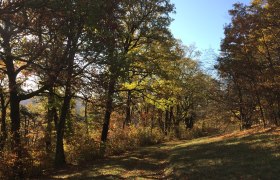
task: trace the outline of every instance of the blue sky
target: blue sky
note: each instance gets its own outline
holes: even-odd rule
[[[176,14],[172,16],[174,20],[171,25],[171,30],[175,37],[182,40],[185,45],[195,43],[199,50],[203,50],[211,48],[218,52],[221,39],[223,38],[223,28],[225,24],[230,22],[230,17],[228,14],[228,10],[232,9],[232,5],[237,2],[248,4],[250,3],[250,0],[171,0],[171,2],[175,4],[176,10]]]
[[[171,0],[171,2],[175,4],[176,9],[176,13],[171,16],[174,20],[171,25],[170,28],[175,38],[181,39],[184,45],[194,44],[202,53],[200,60],[201,67],[210,74],[215,75],[216,71],[214,70],[213,65],[215,64],[220,47],[220,43],[224,35],[223,29],[224,25],[230,23],[231,19],[228,13],[228,10],[232,9],[234,3],[240,2],[246,4],[250,4],[250,0]]]

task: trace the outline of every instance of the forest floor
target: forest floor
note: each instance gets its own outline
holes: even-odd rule
[[[47,179],[164,179],[255,179],[278,179],[280,171],[280,128],[270,128],[264,129],[256,128],[251,130],[235,132],[230,134],[202,138],[191,140],[175,141],[153,146],[141,148],[137,151],[129,152],[119,156],[110,157],[106,159],[95,162],[95,164],[82,167],[72,167],[63,171],[58,171],[47,177]]]

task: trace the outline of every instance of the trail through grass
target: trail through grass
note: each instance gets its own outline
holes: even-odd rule
[[[142,148],[136,151],[113,157],[97,162],[93,165],[81,168],[75,167],[61,172],[57,172],[47,178],[50,179],[160,179],[164,178],[169,179],[280,179],[280,129],[255,129],[251,130],[219,136],[201,138],[189,141],[182,141],[170,142],[155,146]]]

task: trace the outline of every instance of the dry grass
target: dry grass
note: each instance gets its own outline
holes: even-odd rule
[[[247,131],[239,131],[229,134],[219,136],[202,138],[189,141],[175,141],[149,147],[141,148],[137,151],[126,153],[120,156],[116,156],[96,162],[92,165],[84,167],[72,167],[65,171],[54,173],[45,179],[137,179],[159,179],[163,178],[176,179],[277,179],[280,171],[280,128],[269,128],[265,129],[259,128],[255,128]]]
[[[172,153],[169,159],[170,164],[166,170],[166,176],[174,178],[203,179],[278,179],[280,170],[280,128],[269,128],[263,129],[258,127],[249,130],[236,132],[229,134],[208,138],[201,138],[177,146],[173,148]]]

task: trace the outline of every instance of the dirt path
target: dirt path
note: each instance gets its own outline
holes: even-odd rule
[[[46,179],[136,179],[160,179],[164,178],[164,171],[167,166],[168,159],[171,149],[177,145],[183,142],[170,142],[155,146],[142,148],[139,150],[132,152],[130,152],[120,156],[114,156],[96,163],[97,164],[81,168],[77,167],[73,167],[64,171],[58,172],[54,175]]]

